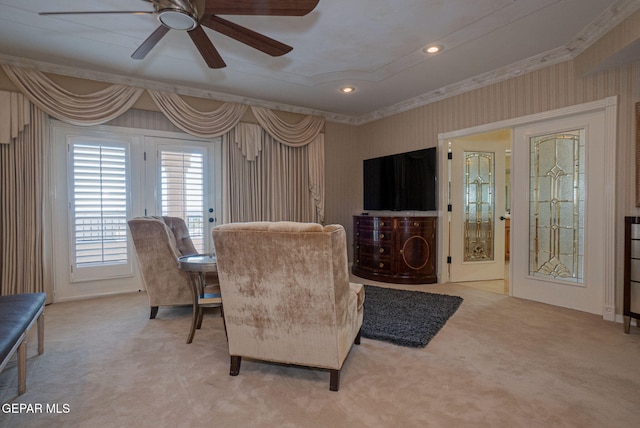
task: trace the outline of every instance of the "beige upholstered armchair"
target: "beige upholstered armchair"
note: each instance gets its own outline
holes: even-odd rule
[[[166,306],[189,305],[193,304],[193,295],[192,288],[188,274],[179,268],[177,258],[183,255],[198,254],[188,234],[188,230],[183,220],[175,217],[136,217],[128,222],[135,246],[142,279],[147,291],[150,307],[150,320],[156,317],[159,306]]]
[[[212,233],[216,252],[231,362],[230,375],[238,375],[242,357],[275,362],[328,369],[330,373],[330,390],[339,390],[340,371],[353,343],[359,344],[363,313],[364,290],[362,285],[349,283],[349,278],[345,229],[339,225],[323,226],[319,224],[286,222],[259,222],[255,223],[232,223],[215,227]]]

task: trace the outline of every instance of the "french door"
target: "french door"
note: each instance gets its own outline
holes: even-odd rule
[[[217,223],[220,204],[221,192],[216,190],[221,186],[220,144],[216,143],[189,141],[155,137],[148,137],[145,142],[146,164],[147,173],[145,207],[147,215],[170,216],[182,218],[187,225],[195,247],[201,253],[212,253],[211,228]]]
[[[602,315],[605,320],[615,320],[616,289],[615,284],[615,184],[616,128],[617,100],[615,96],[605,99],[451,132],[439,135],[440,155],[439,159],[440,203],[446,207],[449,180],[462,180],[459,173],[454,174],[446,159],[448,142],[507,129],[512,133],[511,143],[510,254],[510,292],[513,296]],[[438,247],[444,250],[439,265],[441,282],[453,281],[446,258],[446,249],[461,244],[463,233],[454,238],[453,222],[442,221],[439,227]]]
[[[450,232],[451,236],[449,281],[456,282],[498,279],[504,278],[505,266],[505,184],[505,153],[507,146],[504,142],[475,138],[471,140],[457,139],[449,141],[451,179],[450,184]]]
[[[52,226],[49,231],[53,252],[54,302],[100,295],[136,291],[144,288],[137,267],[135,249],[129,235],[127,221],[133,217],[146,215],[182,217],[187,224],[196,247],[202,253],[210,252],[212,247],[210,229],[216,222],[220,208],[221,162],[221,141],[198,141],[187,135],[114,127],[76,127],[55,122],[52,128],[51,187],[50,194],[55,195],[52,202]]]
[[[605,120],[604,112],[592,112],[567,118],[516,127],[514,133],[513,155],[514,159],[514,188],[521,190],[514,194],[514,209],[512,213],[512,224],[522,226],[513,228],[512,270],[513,274],[512,292],[514,296],[602,315],[605,278],[605,243],[610,237],[605,233],[606,209],[603,203],[606,180],[615,179],[606,168]]]

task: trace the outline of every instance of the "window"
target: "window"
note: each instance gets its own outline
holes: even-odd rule
[[[208,253],[212,251],[211,229],[215,224],[217,211],[220,205],[221,161],[221,140],[201,141],[180,133],[114,126],[78,127],[52,121],[52,138],[50,194],[53,195],[50,233],[53,252],[55,291],[54,301],[58,301],[142,290],[144,285],[137,266],[137,255],[129,231],[128,220],[140,216],[179,216],[187,222],[192,239],[199,252]]]
[[[128,174],[128,144],[123,142],[72,136],[69,140],[70,189],[71,275],[72,281],[94,279],[106,274],[110,276],[131,275],[129,247],[127,237],[127,221],[129,209],[128,196],[129,183]]]

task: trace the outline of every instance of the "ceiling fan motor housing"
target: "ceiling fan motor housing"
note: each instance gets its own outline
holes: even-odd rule
[[[177,30],[184,30],[189,31],[194,29],[198,24],[200,16],[199,11],[204,9],[198,7],[199,2],[186,0],[160,0],[154,3],[157,14],[157,18],[160,23],[166,27]]]

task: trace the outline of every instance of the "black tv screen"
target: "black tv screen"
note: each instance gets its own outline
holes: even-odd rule
[[[384,210],[401,211],[405,210],[426,211],[436,210],[437,192],[436,147],[370,159],[363,160],[364,180],[364,210]]]

